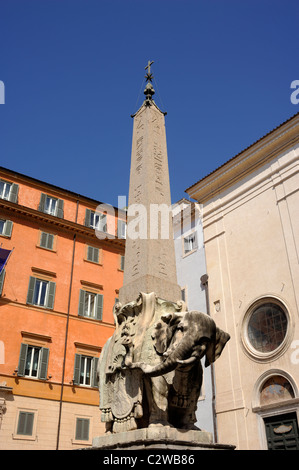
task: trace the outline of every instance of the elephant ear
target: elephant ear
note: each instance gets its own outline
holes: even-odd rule
[[[165,353],[169,345],[172,335],[173,331],[172,331],[181,320],[182,318],[182,314],[172,313],[168,313],[161,316],[161,320],[156,323],[152,334],[152,338],[154,342],[154,346],[157,353],[161,355]]]
[[[217,327],[216,326],[216,330],[215,341],[211,341],[207,349],[205,363],[205,367],[207,367],[212,363],[216,361],[220,356],[226,344],[229,340],[230,339],[230,335]]]

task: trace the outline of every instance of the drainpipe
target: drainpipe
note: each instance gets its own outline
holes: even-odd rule
[[[60,433],[61,423],[62,405],[63,391],[64,387],[65,369],[66,360],[67,344],[68,335],[69,321],[70,312],[71,294],[72,289],[73,277],[74,264],[75,254],[76,234],[74,234],[73,241],[72,259],[71,264],[70,282],[69,289],[68,301],[67,314],[64,349],[63,364],[62,376],[61,383],[61,389],[59,405],[59,413],[58,422],[57,435],[56,450],[59,450],[59,445]],[[77,224],[78,208],[79,202],[77,199],[76,217],[75,221]]]
[[[216,410],[216,402],[215,381],[215,377],[214,364],[210,364],[211,369],[211,373],[212,395],[212,411],[213,423],[214,437],[215,443],[218,443],[217,421]],[[205,274],[201,277],[201,283],[205,290],[206,303],[207,309],[207,313],[210,317],[209,289],[208,291],[208,276],[209,275]]]

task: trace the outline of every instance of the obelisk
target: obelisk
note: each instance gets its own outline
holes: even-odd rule
[[[171,201],[164,113],[158,107],[153,99],[154,91],[152,80],[151,65],[154,63],[149,61],[146,70],[145,100],[137,112],[132,117],[134,118],[129,192],[125,262],[123,287],[119,291],[119,300],[123,305],[137,298],[140,292],[147,293],[155,292],[157,297],[175,302],[181,299],[181,289],[177,282],[175,257],[171,211]]]

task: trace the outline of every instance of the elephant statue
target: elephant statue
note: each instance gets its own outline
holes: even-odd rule
[[[119,306],[115,315],[116,321],[116,331],[103,348],[100,359],[98,369],[100,396],[100,407],[107,432],[117,432],[157,425],[168,425],[181,429],[199,429],[195,426],[196,418],[195,413],[202,384],[203,371],[202,358],[206,367],[213,363],[220,355],[230,336],[218,328],[210,316],[198,311],[188,311],[184,302],[172,303],[159,299],[153,294],[142,294],[138,300],[123,307]]]

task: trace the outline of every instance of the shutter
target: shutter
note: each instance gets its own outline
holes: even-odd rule
[[[97,294],[96,299],[97,299],[96,312],[96,319],[98,320],[102,320],[103,306],[103,295],[101,294]]]
[[[34,413],[24,412],[20,412],[19,415],[18,423],[17,434],[31,436],[32,434],[33,429]]]
[[[12,232],[13,222],[9,220],[6,220],[4,226],[4,230],[2,235],[6,236],[7,237],[11,237]]]
[[[39,205],[38,210],[44,212],[45,208],[46,200],[47,195],[43,193],[41,193],[41,197]]]
[[[99,249],[95,247],[88,246],[87,251],[87,260],[97,263],[99,262]]]
[[[64,201],[60,199],[58,199],[57,206],[57,217],[62,218],[63,218],[64,212],[63,210],[64,206]]]
[[[120,269],[123,271],[124,271],[125,257],[126,256],[121,255],[120,265]]]
[[[34,294],[36,279],[36,278],[31,276],[29,281],[29,285],[27,295],[27,304],[33,305]]]
[[[194,233],[194,242],[193,249],[197,249],[198,247],[197,235],[198,234]]]
[[[79,316],[83,316],[84,314],[85,295],[85,291],[81,289],[80,288],[79,303],[78,314]]]
[[[5,275],[5,269],[3,268],[0,275],[0,297],[2,294],[3,287]]]
[[[25,374],[26,359],[27,357],[28,345],[23,343],[21,343],[21,347],[19,359],[18,370],[17,375],[20,376],[24,376]]]
[[[105,232],[106,234],[107,230],[107,218],[106,214],[105,214],[101,216],[101,223],[100,228],[101,226],[101,231]]]
[[[46,305],[47,308],[52,309],[54,308],[54,300],[55,296],[56,284],[55,282],[49,282],[48,287],[48,293]]]
[[[77,440],[81,440],[88,441],[89,439],[89,419],[81,418],[77,418],[76,421],[76,432],[75,439]]]
[[[53,250],[54,239],[54,235],[52,234],[48,234],[47,233],[48,237],[46,248],[50,249],[48,250]]]
[[[41,348],[40,359],[38,377],[39,379],[46,380],[47,378],[48,361],[49,355],[49,350],[50,349],[42,347],[44,348]]]
[[[80,371],[81,359],[81,355],[79,354],[75,354],[74,372],[73,382],[74,384],[79,385],[80,381]]]
[[[91,211],[90,209],[86,209],[85,218],[85,226],[90,227],[91,223]]]
[[[18,201],[18,195],[19,185],[14,183],[13,183],[10,190],[9,200],[14,203],[17,203]]]
[[[47,233],[43,232],[41,233],[40,242],[40,246],[44,248],[46,248],[47,247],[48,235]]]
[[[95,357],[92,360],[92,366],[93,370],[92,383],[91,382],[92,387],[97,387],[98,385],[98,379],[97,372],[98,362],[99,358]]]

